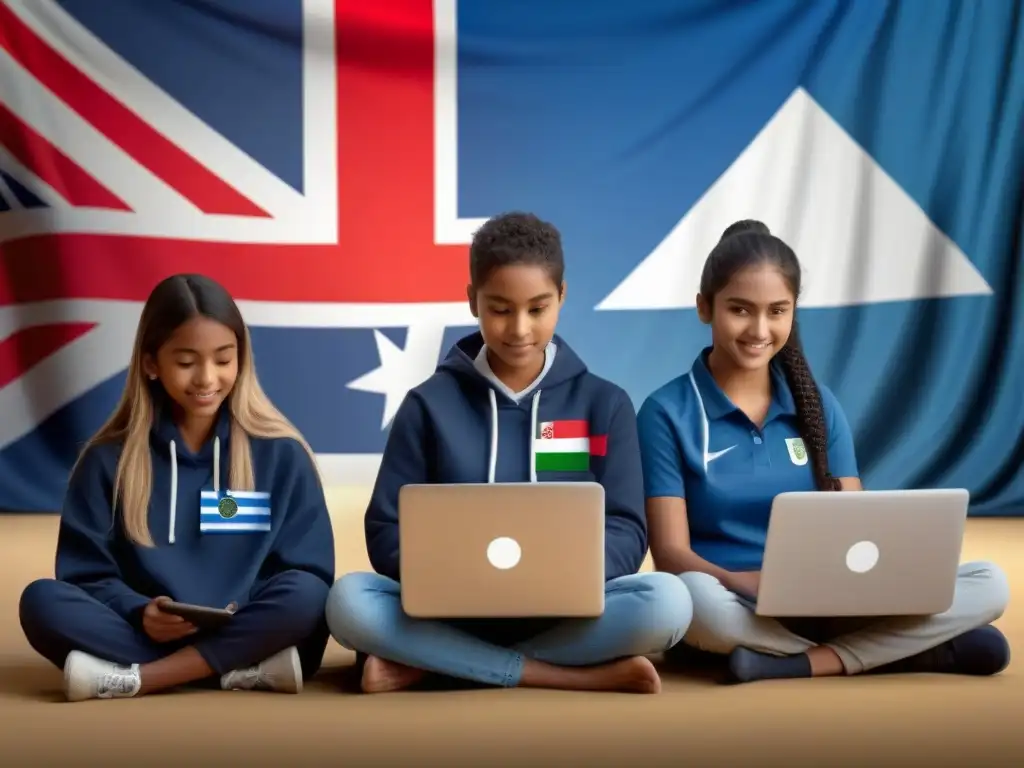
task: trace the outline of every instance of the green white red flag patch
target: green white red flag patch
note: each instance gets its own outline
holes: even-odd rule
[[[588,471],[591,456],[605,456],[607,452],[607,435],[590,435],[589,423],[585,420],[563,420],[539,423],[534,442],[536,471]]]

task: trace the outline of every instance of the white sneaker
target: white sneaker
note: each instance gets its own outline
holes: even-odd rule
[[[73,651],[67,656],[64,667],[64,677],[65,693],[67,700],[73,702],[97,698],[102,699],[134,697],[141,688],[141,678],[138,664],[123,666],[103,660],[79,651]]]
[[[231,671],[221,677],[221,686],[223,690],[259,690],[297,694],[303,690],[303,679],[299,655],[296,647],[290,647],[263,661],[257,666],[248,669]]]

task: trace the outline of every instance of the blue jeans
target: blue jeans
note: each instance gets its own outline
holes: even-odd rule
[[[440,621],[415,619],[406,615],[402,609],[399,582],[373,573],[351,573],[338,580],[330,591],[325,616],[332,635],[343,647],[422,670],[487,685],[513,687],[519,684],[525,658],[560,666],[592,666],[631,656],[664,652],[681,641],[691,621],[692,604],[688,590],[679,578],[667,573],[632,574],[607,582],[604,614],[600,618],[555,620]]]

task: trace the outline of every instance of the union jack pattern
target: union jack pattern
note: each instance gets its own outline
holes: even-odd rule
[[[220,280],[235,294],[250,325],[265,328],[373,328],[384,366],[360,380],[336,383],[387,394],[385,427],[409,384],[425,377],[436,362],[446,328],[473,323],[464,302],[466,244],[476,222],[455,216],[454,109],[434,105],[453,94],[455,2],[414,1],[370,4],[354,0],[309,0],[293,6],[301,59],[300,184],[290,183],[226,138],[116,52],[60,3],[52,1],[4,0],[0,4],[0,223],[4,280],[0,282],[0,446],[16,442],[46,418],[125,369],[141,303],[158,279],[175,272],[198,271]],[[377,66],[383,60],[398,60],[414,77],[397,79]],[[381,330],[407,328],[405,345],[399,350]],[[244,27],[231,32],[246,44]]]

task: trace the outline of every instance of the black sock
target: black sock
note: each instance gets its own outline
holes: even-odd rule
[[[729,669],[732,679],[736,682],[748,682],[768,679],[803,678],[810,677],[812,672],[809,657],[804,653],[787,656],[775,656],[758,652],[738,646],[729,656]]]
[[[967,632],[936,647],[902,660],[881,667],[873,672],[884,674],[913,673],[931,673],[988,676],[997,674],[1005,669],[1010,659],[1010,647],[1004,635],[995,627],[988,625]]]

